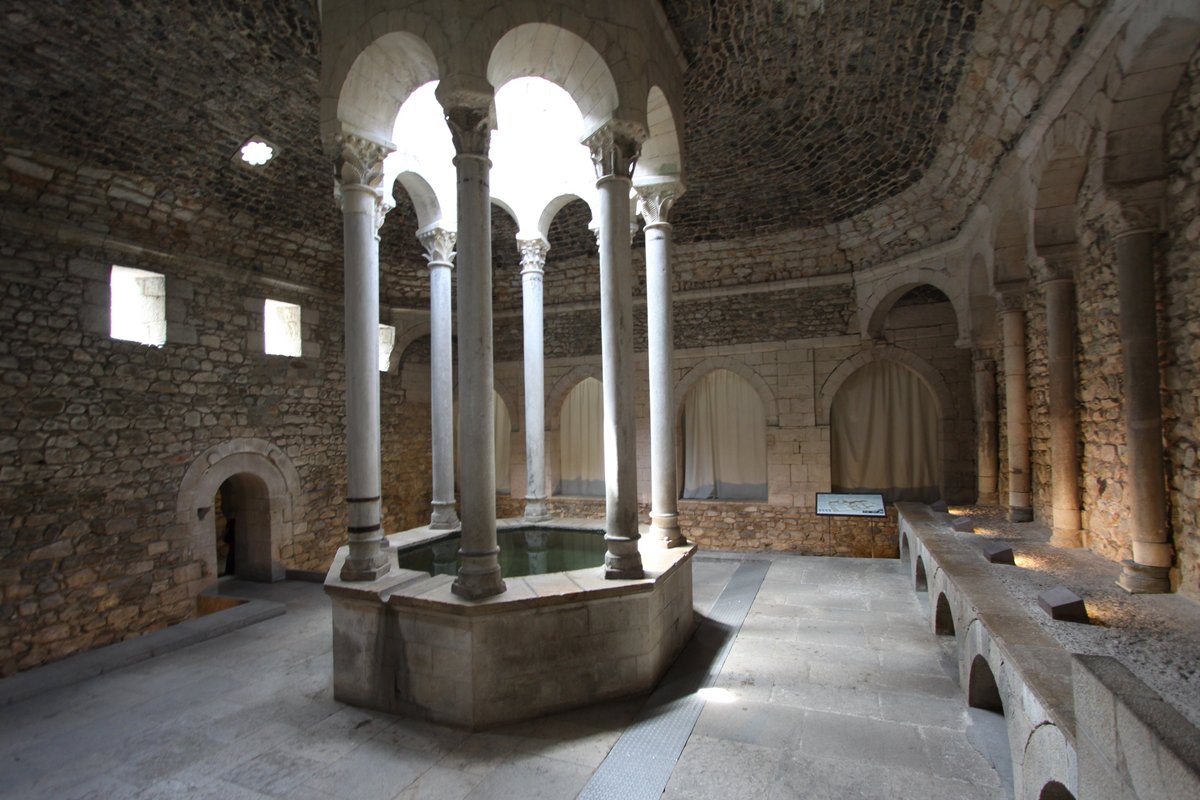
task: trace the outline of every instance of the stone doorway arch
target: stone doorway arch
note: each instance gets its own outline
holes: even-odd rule
[[[299,496],[300,482],[297,472],[283,451],[268,442],[256,439],[234,439],[208,449],[190,465],[182,480],[177,500],[177,520],[185,527],[190,558],[201,563],[201,577],[189,584],[189,593],[195,595],[215,583],[218,575],[214,534],[214,498],[225,483],[232,513],[237,515],[237,576],[245,579],[270,582],[281,580],[287,575],[283,560],[291,555],[296,500]]]

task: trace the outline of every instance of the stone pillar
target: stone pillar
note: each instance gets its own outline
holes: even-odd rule
[[[596,169],[599,200],[599,243],[601,326],[604,405],[604,439],[606,499],[606,578],[640,578],[644,576],[639,546],[636,470],[636,437],[633,383],[632,310],[632,261],[629,231],[631,176],[644,134],[630,125],[610,122],[586,139]]]
[[[1156,300],[1153,252],[1153,243],[1161,213],[1156,203],[1123,206],[1117,220],[1116,243],[1120,332],[1124,370],[1125,415],[1128,461],[1126,495],[1129,499],[1133,559],[1123,561],[1118,584],[1131,593],[1161,593],[1170,591],[1169,571],[1173,558],[1173,549],[1168,537],[1161,412]]]
[[[341,204],[344,229],[346,452],[348,472],[347,490],[349,550],[339,577],[345,581],[372,581],[390,571],[381,519],[381,475],[378,346],[379,312],[378,230],[383,218],[381,183],[383,160],[388,151],[383,145],[352,135],[343,136],[336,192]]]
[[[638,209],[645,222],[650,434],[651,444],[651,478],[652,496],[650,536],[664,548],[687,544],[678,524],[676,458],[673,381],[673,313],[671,279],[671,226],[667,221],[668,212],[682,189],[676,182],[639,187]]]
[[[1027,391],[1024,296],[1026,286],[1022,283],[1001,287],[1003,352],[1004,358],[1009,486],[1008,519],[1014,522],[1027,522],[1033,519],[1030,497],[1030,430]]]
[[[995,504],[999,502],[998,487],[998,443],[996,389],[996,366],[994,360],[981,358],[975,361],[975,399],[977,430],[977,502],[981,504]]]
[[[488,148],[492,122],[489,106],[464,105],[447,107],[446,115],[456,150],[458,221],[458,259],[457,314],[458,319],[460,452],[471,456],[460,460],[461,522],[460,569],[451,591],[467,599],[479,599],[501,593],[506,589],[499,568],[496,529],[494,431],[490,193]]]
[[[431,363],[430,367],[432,462],[432,508],[430,527],[436,529],[450,529],[459,525],[454,496],[454,431],[452,297],[452,269],[456,233],[437,227],[418,232],[419,240],[425,249],[430,272]]]
[[[543,279],[545,262],[549,245],[544,239],[518,240],[522,263],[523,329],[524,341],[524,392],[526,443],[526,492],[524,518],[529,521],[541,521],[549,518],[546,502],[544,395],[543,304]]]
[[[1071,245],[1066,248],[1057,248],[1043,257],[1048,276],[1044,283],[1046,310],[1048,386],[1051,456],[1052,522],[1051,545],[1073,548],[1081,546],[1081,516],[1080,512],[1075,381],[1074,323],[1073,319],[1075,247]]]

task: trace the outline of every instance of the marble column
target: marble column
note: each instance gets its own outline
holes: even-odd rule
[[[454,486],[454,430],[452,296],[452,271],[456,233],[434,226],[418,233],[419,240],[425,249],[430,271],[430,300],[431,356],[430,375],[431,401],[432,475],[432,508],[430,527],[436,529],[450,529],[458,526],[459,522],[455,507]]]
[[[645,222],[650,436],[651,444],[651,536],[657,544],[666,547],[682,546],[686,541],[679,528],[677,501],[678,494],[674,411],[673,316],[671,277],[671,226],[667,219],[671,207],[681,191],[679,184],[672,182],[638,187],[638,210]]]
[[[1079,494],[1079,470],[1075,384],[1074,270],[1077,250],[1072,245],[1046,253],[1042,259],[1047,277],[1043,284],[1046,308],[1047,343],[1048,396],[1051,454],[1052,533],[1050,543],[1055,546],[1073,548],[1081,546],[1081,516]]]
[[[974,380],[977,433],[977,502],[981,504],[995,504],[999,502],[998,487],[998,444],[996,378],[996,365],[994,360],[981,358],[975,361]]]
[[[543,274],[549,245],[543,238],[517,241],[522,265],[523,329],[524,351],[524,395],[526,438],[526,496],[523,517],[529,521],[541,521],[549,518],[546,502],[544,395],[543,300]]]
[[[1169,571],[1173,560],[1173,549],[1168,536],[1161,411],[1157,318],[1153,245],[1161,213],[1156,203],[1123,206],[1116,220],[1116,242],[1119,318],[1124,376],[1126,441],[1128,457],[1126,493],[1130,508],[1132,559],[1123,561],[1118,584],[1131,593],[1162,593],[1170,591]]]
[[[349,135],[343,137],[336,193],[342,208],[344,232],[346,451],[348,474],[347,492],[349,551],[339,575],[343,581],[372,581],[390,571],[381,519],[381,472],[378,350],[379,320],[379,285],[378,230],[383,218],[381,183],[383,160],[389,150],[376,142]]]
[[[1030,429],[1028,405],[1024,305],[1025,283],[999,287],[1001,292],[1003,349],[1005,380],[1009,492],[1008,519],[1014,522],[1027,522],[1033,519],[1030,495]]]
[[[451,591],[467,599],[479,599],[503,592],[506,588],[500,572],[496,534],[493,347],[492,334],[492,282],[490,197],[488,148],[492,123],[489,107],[449,106],[445,112],[456,150],[458,228],[458,255],[457,316],[458,320],[460,453],[470,454],[470,458],[460,458],[461,524],[460,569]]]
[[[636,437],[633,383],[632,300],[632,258],[629,232],[631,176],[645,134],[634,126],[610,122],[586,139],[596,169],[599,200],[599,238],[601,329],[603,381],[606,503],[606,538],[605,577],[616,579],[644,577],[639,542],[636,470]]]

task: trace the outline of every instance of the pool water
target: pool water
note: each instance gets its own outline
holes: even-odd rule
[[[519,577],[603,566],[606,547],[603,531],[588,531],[542,528],[498,530],[499,559],[502,577]],[[400,568],[427,572],[432,575],[456,575],[458,567],[457,554],[460,544],[460,537],[456,535],[397,552]]]

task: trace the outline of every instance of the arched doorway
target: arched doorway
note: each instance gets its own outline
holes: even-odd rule
[[[238,473],[223,481],[214,497],[214,520],[216,575],[223,577],[236,577],[246,580],[273,581],[270,524],[270,498],[266,483],[256,475],[249,473]]]

